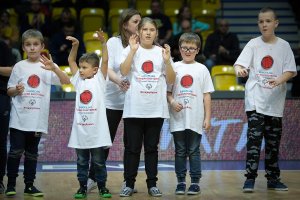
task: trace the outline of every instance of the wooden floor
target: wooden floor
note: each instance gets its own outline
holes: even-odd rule
[[[176,186],[176,179],[174,172],[164,171],[159,172],[159,177],[158,186],[163,193],[163,197],[159,198],[150,197],[147,193],[145,181],[145,173],[141,170],[137,178],[136,187],[139,192],[128,198],[120,198],[119,193],[123,178],[122,176],[123,172],[108,172],[108,179],[107,186],[113,195],[112,199],[135,200],[146,200],[150,199],[173,200],[197,199],[208,200],[282,200],[296,200],[300,199],[300,171],[282,171],[282,181],[289,186],[289,191],[281,192],[271,191],[266,189],[266,180],[262,171],[259,172],[259,176],[256,181],[255,192],[246,194],[242,192],[242,187],[244,180],[243,171],[224,171],[211,170],[207,171],[203,171],[203,176],[201,180],[201,194],[195,196],[181,195],[180,196],[173,194]],[[35,185],[45,193],[45,197],[41,198],[28,197],[23,195],[23,190],[24,186],[23,181],[22,174],[18,177],[17,186],[17,195],[13,198],[8,198],[3,195],[0,195],[0,199],[31,200],[39,200],[43,199],[48,200],[72,200],[74,192],[78,189],[78,184],[75,172],[63,172],[59,173],[49,172],[41,172],[37,174]],[[88,200],[99,199],[97,190],[96,190],[89,194],[87,198]]]

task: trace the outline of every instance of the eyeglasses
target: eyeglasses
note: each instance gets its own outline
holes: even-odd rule
[[[185,46],[181,47],[180,47],[182,51],[187,52],[193,53],[197,51],[198,49],[199,48],[194,48],[190,47],[192,48],[184,47]]]

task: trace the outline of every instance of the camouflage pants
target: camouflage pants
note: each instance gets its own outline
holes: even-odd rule
[[[248,121],[247,142],[247,153],[246,168],[246,172],[245,176],[249,179],[255,179],[257,176],[258,165],[259,163],[261,146],[263,137],[265,140],[265,169],[266,173],[265,177],[268,179],[278,179],[280,176],[280,170],[278,164],[278,159],[280,142],[282,131],[282,117],[276,117],[268,116],[255,112],[257,111],[248,111],[247,114]]]

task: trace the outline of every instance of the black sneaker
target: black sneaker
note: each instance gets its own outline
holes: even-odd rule
[[[288,191],[288,187],[283,183],[278,180],[268,180],[267,184],[267,188],[270,190],[283,191]]]
[[[176,195],[184,195],[185,193],[186,188],[186,184],[184,183],[181,183],[177,184],[177,186],[175,192]]]
[[[111,198],[112,196],[108,189],[104,187],[102,187],[99,191],[99,193],[100,197],[107,198]]]
[[[31,186],[29,187],[25,187],[24,192],[25,195],[28,195],[36,197],[40,197],[44,196],[43,192],[38,190],[35,186]]]
[[[5,195],[11,197],[16,195],[16,192],[15,187],[11,186],[7,186],[7,188],[5,192]]]
[[[2,181],[0,181],[0,194],[3,194],[5,191],[5,187]]]
[[[80,187],[76,193],[74,194],[74,198],[77,199],[82,199],[86,198],[87,194],[87,189],[83,187]]]
[[[246,179],[245,183],[244,181],[243,192],[246,193],[252,193],[254,190],[255,180],[253,179]]]
[[[188,195],[195,195],[200,193],[200,186],[197,184],[191,184],[187,192]]]

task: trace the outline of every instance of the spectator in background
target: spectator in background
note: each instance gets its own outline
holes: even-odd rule
[[[152,18],[154,20],[158,26],[158,43],[161,45],[165,44],[168,42],[172,35],[172,25],[169,17],[162,13],[161,9],[161,5],[159,0],[152,0],[151,5],[151,9],[152,13],[148,17]]]
[[[10,15],[8,11],[6,10],[1,10],[0,13],[0,37],[7,39],[9,39],[10,43],[10,46],[14,47],[18,47],[19,45],[19,36],[20,38],[19,32],[19,28],[17,24],[10,24],[9,17],[10,19]]]
[[[12,66],[16,63],[13,62],[12,54],[10,50],[8,45],[2,40],[0,38],[0,94],[0,159],[0,194],[4,194],[5,188],[3,182],[3,178],[6,173],[7,153],[7,140],[9,124],[10,113],[11,105],[10,103],[11,101],[10,97],[7,94],[7,86],[8,80],[12,70]]]
[[[221,64],[232,65],[233,65],[237,58],[238,58],[240,51],[238,38],[235,33],[229,32],[229,24],[227,20],[223,19],[221,19],[218,23],[218,28],[213,33],[208,36],[205,45],[204,50],[204,54],[206,58],[205,64],[209,70],[215,65]]]
[[[183,33],[193,32],[192,29],[191,21],[187,19],[183,19],[181,22],[180,26],[181,32],[180,32],[177,34],[172,36],[169,42],[169,44],[171,48],[171,55],[173,59],[174,63],[175,62],[182,60],[181,54],[179,48],[179,39]],[[200,38],[201,41],[199,51],[195,58],[196,61],[202,63],[204,62],[204,57],[202,53],[202,37],[200,32],[195,32]]]
[[[176,35],[182,32],[181,23],[185,19],[190,21],[191,23],[191,30],[196,33],[200,33],[202,31],[208,30],[210,27],[210,25],[206,23],[201,22],[193,18],[192,19],[192,14],[190,10],[189,6],[185,5],[179,9],[179,12],[177,16],[177,21],[173,23],[173,35]]]
[[[49,37],[51,24],[49,10],[47,10],[45,6],[44,8],[41,4],[41,0],[30,0],[30,9],[26,14],[21,16],[20,23],[21,33],[22,33],[29,29],[36,29],[42,32],[43,36],[45,37]],[[47,49],[47,43],[46,45],[45,43],[46,47]]]
[[[70,8],[68,7],[64,7],[61,13],[59,18],[55,19],[52,18],[52,24],[51,33],[52,35],[60,31],[64,25],[69,24],[74,24],[75,26],[75,32],[81,32],[80,24],[77,21],[75,17],[76,16],[73,16]]]
[[[72,44],[67,40],[66,39],[67,36],[71,36],[77,38],[79,41],[79,47],[77,55],[77,60],[78,62],[79,57],[86,52],[86,51],[83,40],[82,35],[79,31],[76,32],[76,28],[74,23],[68,23],[63,26],[61,30],[52,36],[49,43],[49,49],[52,56],[53,61],[60,66],[64,65],[68,65],[68,56],[70,51],[72,47]]]

